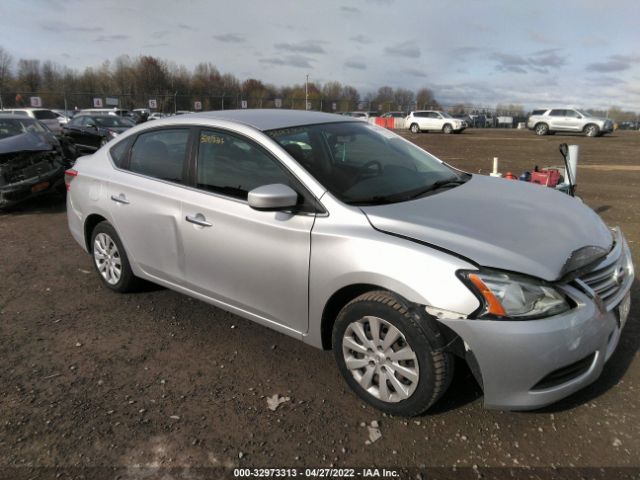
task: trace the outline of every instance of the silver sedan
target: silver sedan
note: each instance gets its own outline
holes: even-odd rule
[[[629,248],[620,230],[607,228],[597,214],[576,199],[540,186],[461,172],[386,129],[342,116],[304,111],[250,110],[202,113],[157,120],[128,130],[90,156],[81,158],[66,174],[68,223],[73,237],[92,256],[97,274],[107,288],[120,292],[132,291],[143,281],[154,282],[257,322],[319,348],[332,349],[344,379],[361,398],[387,413],[411,416],[425,411],[444,394],[452,378],[455,356],[467,362],[483,390],[486,407],[530,410],[557,401],[596,380],[616,347],[629,312],[629,292],[634,275]]]

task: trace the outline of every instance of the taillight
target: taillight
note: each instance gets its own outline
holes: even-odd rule
[[[69,191],[71,187],[71,183],[73,179],[77,176],[78,176],[78,172],[74,169],[70,169],[65,171],[64,181],[65,181],[66,190]]]

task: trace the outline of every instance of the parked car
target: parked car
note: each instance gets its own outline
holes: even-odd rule
[[[8,114],[0,114],[0,208],[10,207],[27,199],[40,194],[64,187],[64,171],[72,165],[72,158],[65,158],[65,153],[58,139],[43,125],[37,120],[23,116]]]
[[[58,122],[59,123],[61,127],[67,123],[73,116],[74,112],[69,110],[59,109],[52,109],[51,111],[56,115]]]
[[[467,123],[463,120],[457,119],[445,112],[429,110],[411,111],[406,118],[405,123],[413,134],[427,131],[440,131],[447,134],[456,133],[461,133],[467,127]]]
[[[135,125],[135,123],[127,118],[115,115],[103,114],[87,114],[79,113],[72,118],[63,128],[64,134],[70,138],[81,151],[86,152],[93,152],[121,133]]]
[[[1,113],[9,113],[17,115],[26,116],[38,120],[48,127],[54,134],[60,134],[62,130],[56,114],[52,110],[41,108],[17,108],[5,110]]]
[[[113,107],[114,108],[93,108],[83,109],[78,112],[80,114],[89,114],[91,115],[106,114],[125,117],[130,114],[130,110],[117,108]]]
[[[352,389],[365,401],[386,412],[401,415],[419,415],[440,398],[452,380],[454,355],[466,360],[483,389],[486,407],[527,410],[552,403],[595,381],[616,348],[628,314],[634,273],[630,251],[620,229],[609,230],[595,212],[573,197],[540,186],[458,171],[387,129],[342,116],[309,111],[243,110],[214,112],[159,120],[130,130],[89,157],[82,157],[68,174],[67,215],[71,235],[91,256],[102,285],[117,292],[131,291],[143,278],[212,304],[320,348],[332,348],[341,373]]]
[[[585,112],[575,109],[544,109],[533,111],[527,122],[527,127],[540,136],[558,132],[570,132],[583,133],[587,136],[592,137],[596,137],[613,131],[613,122],[609,119],[595,117]]]

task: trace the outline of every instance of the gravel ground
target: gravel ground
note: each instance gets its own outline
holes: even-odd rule
[[[477,479],[475,467],[637,467],[618,474],[640,475],[640,363],[637,353],[640,336],[639,281],[634,282],[632,310],[620,344],[597,383],[551,407],[532,412],[489,411],[482,408],[482,392],[465,366],[459,363],[451,389],[427,415],[413,419],[388,417],[360,402],[341,379],[330,352],[324,352],[203,303],[159,287],[126,296],[112,293],[101,286],[88,256],[75,244],[67,230],[64,199],[55,196],[38,198],[0,217],[0,478],[100,478],[182,478],[188,468],[192,478],[217,478],[230,473],[208,467],[463,467]],[[631,245],[636,265],[640,265],[640,132],[621,132],[598,139],[567,135],[538,137],[525,130],[467,130],[462,135],[410,134],[406,137],[457,167],[487,174],[494,156],[501,158],[501,170],[518,174],[534,165],[560,164],[559,142],[575,143],[581,146],[581,162],[578,172],[578,194],[610,224],[621,225]],[[268,396],[290,397],[274,411],[268,408]],[[367,446],[371,424],[375,421],[382,437]],[[167,468],[161,477],[155,467]]]

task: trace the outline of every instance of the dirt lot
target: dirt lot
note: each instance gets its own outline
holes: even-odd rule
[[[100,285],[89,257],[75,244],[67,230],[64,200],[47,196],[0,217],[0,478],[42,478],[62,471],[53,467],[102,467],[95,470],[72,469],[60,476],[121,478],[178,478],[189,467],[383,466],[402,467],[440,466],[519,467],[640,467],[640,360],[637,353],[640,336],[640,285],[636,279],[631,314],[619,348],[606,367],[600,381],[559,404],[540,411],[522,413],[483,410],[481,391],[466,368],[460,364],[451,389],[431,413],[416,419],[390,418],[363,404],[346,388],[331,355],[180,294],[159,288],[132,295],[114,295]],[[534,165],[560,164],[559,142],[580,144],[581,164],[578,171],[578,194],[610,224],[621,225],[630,243],[636,265],[640,265],[640,132],[622,132],[601,138],[558,135],[540,138],[527,131],[503,130],[469,130],[460,135],[424,134],[406,136],[457,167],[487,174],[494,156],[501,158],[501,170],[518,174]],[[378,420],[383,438],[366,446],[368,423]],[[275,411],[267,410],[266,396],[277,394],[291,397]],[[214,470],[191,470],[190,478],[218,478]],[[160,476],[154,467],[173,467]],[[638,469],[623,472],[638,476]]]

